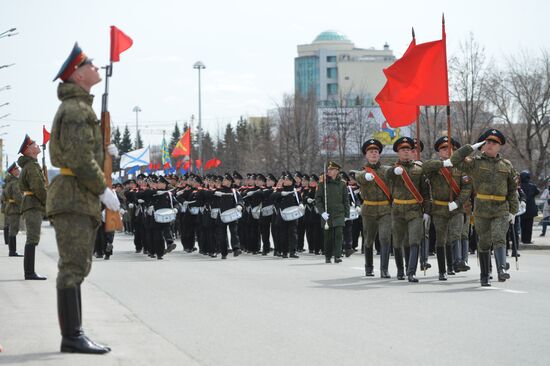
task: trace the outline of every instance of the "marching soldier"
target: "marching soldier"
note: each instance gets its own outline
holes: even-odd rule
[[[328,224],[328,230],[324,230],[324,252],[327,263],[331,263],[332,256],[334,256],[334,263],[338,263],[342,262],[341,256],[342,252],[343,229],[345,225],[345,219],[349,218],[350,202],[346,183],[339,177],[341,166],[336,163],[331,161],[327,167],[326,177],[324,177],[323,182],[318,185],[315,198],[315,204],[322,217],[322,225]]]
[[[26,280],[44,280],[47,278],[40,275],[35,272],[35,251],[40,239],[41,226],[44,215],[47,192],[46,194],[45,180],[42,169],[38,163],[37,158],[42,149],[27,134],[18,152],[23,155],[18,158],[18,164],[22,169],[19,179],[19,187],[23,197],[21,205],[21,213],[25,221],[27,236],[24,255],[24,271]]]
[[[277,191],[272,194],[272,198],[277,204],[281,218],[279,229],[280,230],[279,237],[281,245],[282,258],[300,258],[296,253],[298,240],[297,231],[298,219],[284,220],[282,211],[291,207],[299,207],[305,211],[305,208],[301,202],[301,198],[297,192],[295,184],[295,180],[293,176],[290,172],[286,172],[283,176],[282,191]]]
[[[18,178],[20,174],[19,168],[16,163],[12,163],[7,172],[8,174],[5,179],[6,183],[3,194],[5,195],[6,206],[5,209],[5,220],[8,226],[9,256],[19,257],[23,255],[17,254],[17,248],[16,237],[19,231],[19,227],[21,212],[22,195],[19,186]]]
[[[91,270],[92,256],[96,233],[101,221],[101,202],[110,210],[118,211],[120,206],[117,196],[106,184],[102,170],[104,154],[103,141],[98,119],[92,107],[93,97],[90,93],[90,88],[101,81],[98,69],[82,51],[76,43],[71,53],[54,79],[61,79],[57,92],[61,102],[52,125],[50,145],[50,156],[53,165],[60,168],[60,174],[54,178],[49,189],[46,206],[46,211],[54,226],[59,254],[57,285],[57,304],[59,320],[62,337],[61,352],[89,353],[100,354],[110,352],[110,348],[96,343],[86,336],[82,329],[82,315],[81,284]],[[112,144],[106,148],[110,155],[118,154],[116,147]],[[39,165],[33,160],[34,169],[38,175]],[[40,195],[34,192],[33,199]]]
[[[445,266],[445,258],[447,258],[447,274],[454,274],[453,269],[458,272],[471,269],[462,260],[462,251],[461,238],[464,221],[464,204],[468,202],[471,192],[471,179],[456,168],[450,168],[448,159],[450,155],[449,137],[445,136],[438,139],[434,144],[434,148],[438,153],[440,159],[426,161],[423,165],[423,170],[430,182],[432,200],[431,215],[436,231],[436,250],[439,272],[439,281],[447,280]],[[451,138],[451,143],[454,150],[460,148],[460,144],[455,139]]]
[[[391,194],[386,179],[386,172],[391,167],[382,165],[380,161],[380,155],[383,149],[382,143],[375,139],[370,139],[363,144],[361,150],[367,161],[363,169],[365,172],[357,172],[356,175],[361,191],[361,196],[364,198],[361,213],[362,217],[365,252],[365,276],[374,276],[373,269],[373,246],[377,233],[380,241],[380,274],[381,278],[391,278],[388,271],[391,240]],[[395,250],[396,260],[398,263],[403,261],[400,250]]]
[[[496,129],[489,129],[479,137],[478,143],[471,145],[466,145],[454,152],[450,159],[450,163],[454,166],[468,174],[472,179],[473,189],[476,193],[474,204],[474,214],[476,231],[479,237],[478,248],[481,272],[480,277],[481,286],[491,286],[489,281],[490,255],[491,244],[493,246],[499,281],[502,282],[511,277],[507,272],[509,265],[506,261],[506,237],[509,225],[513,221],[518,210],[519,204],[517,190],[517,174],[511,162],[503,158],[499,153],[506,140],[504,135]],[[481,156],[469,157],[479,148],[482,152]]]
[[[308,244],[309,252],[316,255],[320,255],[321,251],[323,248],[322,242],[323,238],[321,219],[320,214],[315,205],[315,199],[317,188],[318,190],[319,177],[312,173],[309,180],[309,186],[307,190],[304,194],[304,204],[306,209],[304,217],[304,221],[306,226],[306,236]]]
[[[423,226],[429,219],[429,209],[430,201],[428,184],[422,170],[422,167],[415,163],[411,152],[414,147],[413,139],[406,137],[401,137],[393,144],[393,149],[398,155],[398,161],[393,168],[387,170],[386,175],[393,201],[392,211],[393,244],[398,270],[398,279],[404,279],[403,272],[403,265],[400,259],[400,250],[405,249],[407,277],[409,282],[419,282],[415,276],[418,261],[419,247],[424,234]]]

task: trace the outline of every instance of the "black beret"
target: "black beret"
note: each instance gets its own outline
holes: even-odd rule
[[[368,150],[372,149],[376,149],[381,153],[383,149],[383,145],[382,144],[379,140],[374,139],[370,139],[366,141],[365,141],[362,146],[361,149],[362,154],[365,155],[367,151]]]

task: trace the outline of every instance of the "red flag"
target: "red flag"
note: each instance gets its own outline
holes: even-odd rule
[[[197,169],[201,169],[200,168],[202,164],[201,160],[199,159],[198,158],[195,162]]]
[[[383,88],[375,99],[379,106],[389,125],[394,128],[408,125],[415,121],[419,114],[419,110],[418,106],[405,104],[396,102],[391,99],[391,89],[396,85],[388,80],[387,81]],[[404,54],[402,59],[406,57],[416,45],[415,39],[413,38],[408,48]],[[396,65],[401,59],[390,66],[387,68],[390,69]]]
[[[191,163],[191,161],[189,160],[185,162],[183,166],[183,169],[187,171],[188,170],[189,170]]]
[[[212,167],[215,168],[217,168],[220,164],[221,166],[221,160],[217,159],[215,159],[215,160]]]
[[[153,164],[151,161],[149,164],[149,169],[152,170],[153,170]]]
[[[46,145],[50,138],[50,134],[46,129],[44,125],[43,128],[43,145]]]
[[[179,169],[182,163],[182,161],[180,160],[176,162],[176,164],[175,168],[178,169]]]
[[[120,61],[120,54],[130,48],[133,44],[133,40],[119,29],[115,26],[111,26],[111,43],[110,58],[111,62],[116,62]]]
[[[164,164],[163,169],[169,169],[170,167],[170,163],[168,162]]]
[[[443,31],[442,39],[437,41],[429,42],[417,45],[408,51],[403,57],[388,68],[384,70],[390,89],[389,97],[391,101],[406,104],[417,106],[422,105],[448,105],[449,103],[446,49],[446,38],[444,28]]]
[[[178,142],[174,148],[172,152],[172,156],[176,157],[181,156],[189,156],[190,154],[191,147],[190,142],[190,128],[189,130],[188,128],[182,137]]]

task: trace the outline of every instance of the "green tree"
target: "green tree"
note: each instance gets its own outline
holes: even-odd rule
[[[136,143],[134,147],[134,151],[135,150],[143,148],[143,142],[142,140],[140,131],[138,131],[136,139]]]
[[[174,148],[182,136],[182,135],[177,122],[176,121],[174,131],[172,132],[171,139],[169,145],[169,151],[171,152]]]
[[[132,150],[132,143],[131,136],[129,131],[128,126],[126,126],[123,133],[119,148],[119,153],[122,154],[126,153]]]
[[[121,135],[119,127],[116,127],[112,133],[111,141],[119,150],[120,152],[121,148],[120,149],[121,142]],[[112,163],[113,167],[113,171],[117,171],[120,170],[120,156],[118,157],[113,159]]]

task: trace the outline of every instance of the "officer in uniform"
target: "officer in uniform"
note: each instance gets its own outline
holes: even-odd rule
[[[423,170],[430,182],[432,202],[431,213],[436,232],[436,250],[439,273],[439,280],[447,280],[446,273],[445,260],[447,256],[447,274],[454,274],[453,269],[458,272],[471,269],[462,261],[462,254],[461,237],[464,220],[463,205],[468,202],[471,192],[471,179],[456,168],[448,167],[450,161],[445,159],[450,158],[449,139],[446,135],[435,141],[434,148],[441,159],[425,161],[423,165]],[[460,148],[460,144],[455,139],[451,138],[453,150]]]
[[[18,164],[22,169],[19,179],[19,187],[23,197],[21,205],[21,213],[25,221],[27,236],[24,255],[24,271],[26,280],[44,280],[47,278],[40,275],[35,272],[35,251],[40,239],[41,226],[44,214],[47,193],[46,192],[45,181],[42,170],[37,160],[37,156],[41,152],[41,148],[27,134],[19,150],[22,155],[18,159]]]
[[[450,159],[450,163],[467,174],[472,178],[473,189],[476,193],[474,204],[474,213],[476,231],[479,237],[478,248],[481,272],[480,277],[481,286],[490,286],[489,277],[490,269],[490,250],[493,246],[499,281],[502,282],[511,277],[507,272],[509,265],[506,261],[506,240],[509,224],[513,223],[519,207],[517,188],[517,174],[511,162],[503,158],[499,153],[501,148],[505,143],[505,137],[499,130],[491,129],[483,133],[479,138],[477,143],[473,145],[466,145],[454,152]],[[473,157],[469,156],[477,149],[481,149],[482,155]]]
[[[8,226],[9,239],[9,256],[19,257],[23,255],[17,254],[17,248],[16,237],[19,231],[19,226],[21,214],[21,209],[22,195],[19,186],[18,178],[20,174],[19,168],[15,162],[10,165],[7,171],[7,175],[5,179],[6,184],[4,190],[6,205],[4,215],[5,213],[5,220]]]
[[[76,43],[74,48],[54,79],[63,80],[58,86],[57,93],[61,102],[53,121],[50,144],[50,156],[53,165],[60,168],[60,174],[53,179],[49,188],[46,209],[47,214],[54,226],[59,255],[57,283],[57,304],[59,320],[62,337],[61,352],[102,354],[110,351],[110,348],[96,343],[86,336],[82,329],[82,315],[81,284],[90,271],[96,231],[101,221],[101,202],[110,210],[119,211],[120,205],[117,195],[106,184],[102,170],[104,155],[103,140],[98,119],[92,107],[93,97],[90,93],[90,88],[101,81],[98,69]],[[118,154],[115,146],[111,144],[106,148],[110,155]]]
[[[363,202],[361,214],[363,223],[363,231],[365,251],[365,276],[374,276],[373,255],[373,245],[377,234],[378,234],[381,246],[380,255],[380,274],[381,278],[391,278],[388,271],[391,240],[391,196],[386,179],[386,171],[391,168],[380,163],[380,155],[383,149],[382,143],[375,139],[370,139],[363,143],[361,150],[367,161],[363,168],[363,172],[356,172],[356,176],[360,187]],[[402,263],[401,251],[399,250],[396,255]]]
[[[415,163],[411,152],[415,145],[411,137],[401,137],[393,144],[393,149],[398,155],[399,160],[394,166],[386,171],[386,177],[393,200],[392,211],[393,245],[396,255],[396,262],[398,269],[398,279],[404,279],[403,272],[403,265],[399,260],[399,251],[405,248],[407,276],[409,282],[419,282],[415,276],[418,260],[420,242],[423,238],[424,229],[422,225],[429,220],[429,208],[430,204],[429,187],[421,166]]]
[[[327,263],[331,263],[332,256],[334,256],[334,263],[341,263],[343,233],[343,229],[345,225],[345,219],[349,217],[350,203],[347,185],[339,176],[341,166],[332,161],[328,163],[326,175],[323,180],[318,186],[315,198],[315,204],[322,217],[322,225],[326,228],[325,223],[328,223],[328,230],[324,230],[324,252]]]

